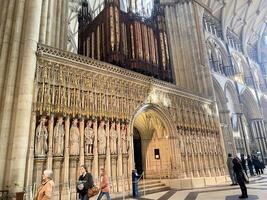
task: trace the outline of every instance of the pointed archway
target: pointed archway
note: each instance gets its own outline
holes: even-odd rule
[[[171,120],[171,117],[166,114],[166,111],[159,106],[154,104],[146,104],[141,107],[138,110],[135,114],[131,122],[131,127],[133,131],[133,149],[134,155],[133,162],[134,160],[133,166],[137,169],[139,173],[144,171],[146,178],[170,178],[172,169],[171,167],[175,161],[175,153],[173,150],[171,138],[175,129]]]

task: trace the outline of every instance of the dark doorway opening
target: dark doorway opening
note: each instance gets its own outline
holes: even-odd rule
[[[141,138],[139,132],[135,127],[134,129],[133,141],[134,145],[134,155],[135,169],[137,170],[138,174],[142,174],[143,173],[142,156],[142,151]]]

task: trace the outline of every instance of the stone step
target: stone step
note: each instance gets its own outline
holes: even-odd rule
[[[170,190],[170,187],[166,186],[158,186],[160,187],[155,187],[144,190],[146,191],[142,190],[139,190],[139,196],[141,196],[145,194],[145,195],[150,194],[161,192]]]
[[[159,180],[153,180],[149,179],[148,181],[147,178],[144,182],[144,180],[139,181],[138,185],[139,187],[145,185],[143,184],[147,185],[159,183],[161,183],[161,181]]]
[[[153,188],[154,187],[158,187],[163,186],[161,187],[167,186],[163,183],[160,182],[158,183],[147,184],[139,186],[138,185],[139,189],[139,190]]]

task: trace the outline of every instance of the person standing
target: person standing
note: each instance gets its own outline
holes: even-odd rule
[[[34,200],[51,200],[52,198],[54,186],[54,183],[52,179],[53,173],[51,170],[44,170],[42,177],[42,182],[38,189],[36,194]]]
[[[252,161],[253,164],[257,175],[260,175],[259,165],[259,161],[257,157],[254,155],[253,154]]]
[[[249,154],[247,157],[247,162],[250,173],[250,176],[254,176],[255,175],[254,172],[253,167],[253,163],[251,158]]]
[[[89,200],[88,194],[88,189],[93,187],[94,181],[93,183],[93,178],[90,172],[89,174],[87,168],[85,165],[81,165],[80,170],[80,174],[81,174],[79,178],[77,187],[77,191],[79,195],[79,199],[82,200]]]
[[[229,173],[232,183],[232,185],[237,185],[237,183],[234,171],[233,170],[233,161],[232,163],[233,159],[232,154],[229,153],[228,155],[227,162],[228,169]]]
[[[109,192],[110,188],[109,187],[109,182],[108,175],[106,173],[104,168],[101,168],[100,186],[100,193],[97,199],[98,200],[103,199],[101,198],[105,195],[107,199],[107,200],[111,200]]]
[[[246,160],[243,153],[242,155],[241,153],[241,163],[243,170],[247,176],[247,169],[246,164]]]
[[[238,158],[234,158],[233,161],[233,169],[236,175],[236,178],[241,190],[242,194],[242,195],[238,197],[242,199],[248,198],[246,185],[245,184],[245,177],[242,166]]]

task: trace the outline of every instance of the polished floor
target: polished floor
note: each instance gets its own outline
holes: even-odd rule
[[[226,183],[228,184],[219,185],[212,187],[200,189],[190,190],[185,190],[179,191],[171,190],[163,192],[156,193],[140,197],[137,199],[144,200],[238,200],[240,195],[240,191],[239,186],[230,186],[230,183]],[[251,178],[249,184],[247,184],[249,198],[246,200],[267,200],[267,175],[264,175]],[[129,200],[133,198],[125,198]]]

